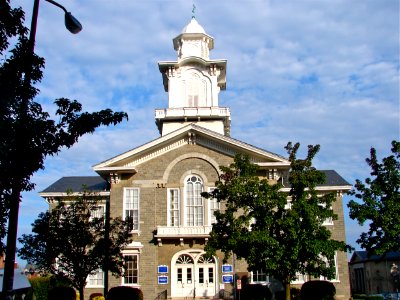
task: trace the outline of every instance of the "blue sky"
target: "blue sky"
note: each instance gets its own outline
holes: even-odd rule
[[[399,0],[333,0],[329,1],[311,0],[298,1],[258,0],[235,0],[225,1],[203,0],[196,2],[196,19],[215,40],[215,48],[210,54],[211,59],[227,59],[227,90],[220,93],[220,106],[229,106],[232,114],[232,137],[282,155],[286,155],[284,148],[288,141],[301,143],[304,156],[308,144],[321,144],[321,149],[314,162],[318,169],[335,169],[350,183],[369,176],[369,169],[365,162],[371,147],[375,147],[380,158],[389,154],[391,141],[399,138]],[[154,121],[154,109],[167,107],[167,95],[164,91],[157,62],[177,59],[171,40],[178,35],[191,18],[193,1],[181,0],[79,0],[59,1],[83,24],[83,32],[73,36],[63,26],[63,11],[43,0],[40,6],[37,34],[36,53],[46,59],[43,81],[38,86],[41,92],[37,99],[48,112],[55,112],[54,99],[62,97],[76,99],[89,111],[111,108],[116,111],[126,111],[129,115],[129,121],[108,128],[102,127],[93,134],[84,137],[70,149],[65,149],[57,156],[47,158],[44,170],[37,173],[32,179],[36,184],[36,190],[23,195],[20,213],[19,235],[30,232],[31,224],[39,213],[47,209],[47,204],[37,194],[62,176],[96,175],[92,169],[93,165],[159,137]],[[348,217],[347,203],[350,197],[344,197],[347,242],[359,249],[355,241],[363,229]],[[33,1],[13,0],[11,5],[24,7],[29,28]]]

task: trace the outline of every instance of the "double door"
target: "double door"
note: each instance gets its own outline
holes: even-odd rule
[[[176,260],[172,274],[172,287],[171,291],[173,297],[210,297],[210,298],[216,294],[216,268],[214,259],[206,259],[202,254],[195,257],[193,255],[185,254]]]

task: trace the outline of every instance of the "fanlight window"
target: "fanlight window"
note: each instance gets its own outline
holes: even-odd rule
[[[181,254],[183,255],[180,255],[176,261],[176,264],[194,264],[193,258],[190,256],[186,254]]]
[[[198,262],[200,264],[214,264],[215,262],[214,258],[212,257],[206,257],[204,254],[199,257]]]

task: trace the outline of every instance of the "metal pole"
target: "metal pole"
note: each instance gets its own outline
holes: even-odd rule
[[[12,187],[12,193],[11,200],[9,204],[10,206],[7,233],[6,258],[5,260],[2,296],[4,300],[11,300],[13,296],[14,271],[16,251],[16,246],[18,227],[19,205],[22,188],[19,178],[15,175]],[[35,0],[34,2],[30,33],[28,48],[28,57],[25,73],[24,83],[28,88],[31,78],[31,64],[34,53],[35,39],[39,6],[39,0]],[[28,99],[24,98],[21,109],[20,124],[22,128],[23,118],[25,117]],[[17,133],[17,143],[21,143],[17,149],[21,149],[22,156],[25,148],[21,140],[23,133]]]

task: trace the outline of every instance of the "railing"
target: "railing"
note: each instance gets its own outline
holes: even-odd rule
[[[212,226],[184,226],[180,227],[168,226],[157,226],[157,237],[197,237],[195,236],[202,237],[209,236],[210,233],[212,229]]]
[[[205,117],[210,116],[228,117],[230,116],[230,112],[229,108],[223,107],[184,107],[180,108],[155,109],[155,118],[182,117],[201,116]]]
[[[154,300],[166,300],[167,298],[167,290],[163,290],[165,291],[159,293]]]

